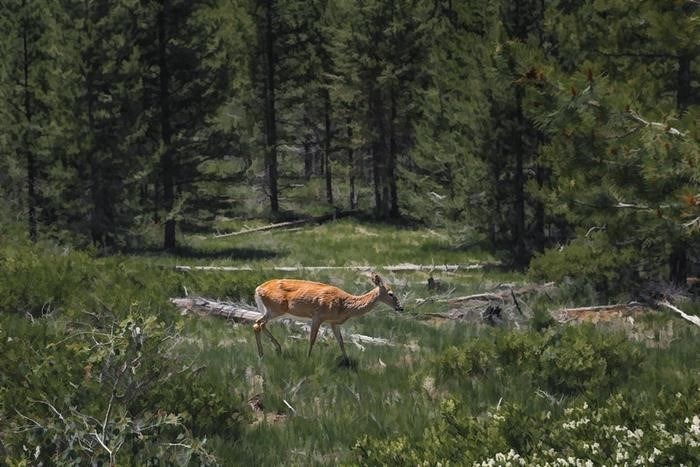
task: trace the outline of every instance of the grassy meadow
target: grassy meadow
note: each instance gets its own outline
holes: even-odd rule
[[[570,465],[700,463],[700,347],[697,328],[669,314],[655,313],[625,321],[622,326],[562,325],[551,322],[548,313],[564,306],[587,305],[596,297],[571,283],[522,297],[523,316],[513,325],[488,326],[479,320],[447,320],[434,317],[458,305],[430,299],[492,291],[501,283],[516,287],[530,283],[527,275],[495,268],[432,273],[441,289],[428,290],[426,271],[391,273],[381,267],[400,263],[435,264],[492,263],[496,258],[475,247],[451,247],[464,242],[459,233],[343,220],[317,225],[214,239],[200,234],[188,235],[176,256],[145,252],[105,257],[43,245],[39,247],[17,244],[1,247],[0,320],[0,456],[7,464],[113,462],[118,464],[325,465],[471,464],[485,462],[551,465],[566,458]],[[307,359],[308,335],[275,321],[268,327],[284,347],[280,356],[264,336],[265,357],[258,358],[251,326],[195,314],[181,315],[167,300],[187,294],[251,304],[254,287],[268,278],[286,276],[331,283],[355,294],[371,289],[367,273],[350,270],[275,272],[270,266],[374,266],[400,297],[406,310],[399,314],[380,304],[371,314],[343,324],[351,367],[339,365],[340,352],[331,333],[321,338]],[[251,272],[175,271],[175,264],[251,266]],[[352,333],[388,339],[393,345],[353,344],[347,336]],[[224,233],[245,227],[241,221],[221,220],[217,228]],[[697,306],[687,302],[682,308],[697,312]]]

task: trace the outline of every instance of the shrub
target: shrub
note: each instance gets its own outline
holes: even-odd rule
[[[495,361],[495,356],[493,345],[481,339],[476,339],[465,344],[459,348],[454,346],[448,348],[437,357],[436,363],[438,371],[443,378],[454,376],[467,377],[483,375],[493,368]]]
[[[227,402],[228,393],[217,393],[195,382],[197,377],[185,357],[179,354],[179,325],[166,323],[144,310],[132,308],[121,321],[107,315],[94,315],[92,322],[70,328],[64,333],[54,333],[46,320],[32,324],[13,316],[4,316],[0,344],[0,352],[13,358],[12,364],[1,364],[0,381],[2,387],[0,408],[4,426],[0,428],[9,463],[28,461],[35,463],[71,465],[98,464],[200,463],[206,464],[215,462],[198,435],[212,429],[212,424],[225,423],[231,436],[237,434],[242,426],[240,399],[233,398]],[[203,419],[194,420],[193,411]]]
[[[551,333],[539,357],[537,374],[543,384],[551,391],[560,393],[573,394],[591,390],[610,389],[623,383],[638,370],[643,360],[643,356],[638,343],[630,342],[622,333],[602,332],[597,330],[592,326],[566,326],[558,332]]]
[[[592,284],[593,288],[605,298],[610,295],[621,292],[626,294],[631,290],[635,290],[640,281],[637,261],[638,256],[633,248],[615,248],[608,243],[604,235],[595,234],[588,238],[580,238],[571,242],[561,249],[551,249],[535,257],[530,263],[529,274],[534,281],[546,280],[555,281],[560,283],[572,280],[584,289],[586,284]]]
[[[365,436],[354,445],[354,452],[361,465],[509,465],[697,465],[700,460],[700,388],[695,384],[685,391],[674,394],[658,394],[653,408],[635,404],[634,400],[617,394],[605,399],[599,407],[592,407],[587,402],[575,401],[563,411],[538,411],[530,413],[517,405],[505,403],[481,416],[470,415],[468,407],[451,400],[445,401],[441,407],[440,417],[424,431],[422,437],[412,440],[403,436],[392,439],[381,439]]]

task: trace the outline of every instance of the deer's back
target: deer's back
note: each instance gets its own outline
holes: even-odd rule
[[[317,311],[333,311],[337,312],[341,310],[347,293],[337,287],[317,282],[291,279],[274,279],[266,282],[256,288],[256,294],[260,296],[267,308],[277,315],[287,313],[303,317],[312,317]]]

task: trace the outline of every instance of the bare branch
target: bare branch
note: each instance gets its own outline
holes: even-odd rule
[[[648,126],[668,133],[674,136],[684,137],[685,134],[674,128],[668,125],[663,123],[655,122],[648,121],[641,117],[638,113],[633,110],[628,110],[627,114],[631,119],[645,126]]]
[[[659,305],[667,308],[677,313],[684,319],[700,327],[700,317],[692,315],[689,315],[684,312],[667,301],[663,300],[656,303]]]
[[[688,228],[700,226],[700,216],[697,217],[686,223],[683,223],[683,226]]]

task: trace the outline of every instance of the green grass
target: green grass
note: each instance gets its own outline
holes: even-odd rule
[[[643,355],[643,366],[627,381],[589,393],[555,394],[562,406],[536,394],[544,383],[532,354],[517,363],[491,363],[475,374],[443,374],[441,358],[455,351],[460,356],[487,349],[517,333],[538,342],[534,331],[496,330],[463,322],[436,323],[420,319],[424,313],[447,311],[446,303],[434,302],[418,305],[415,299],[432,297],[426,285],[429,272],[390,273],[381,267],[402,262],[430,264],[488,262],[494,258],[484,251],[453,248],[459,234],[385,225],[375,225],[348,219],[293,231],[274,231],[212,240],[196,235],[185,237],[177,255],[149,253],[101,258],[82,253],[19,245],[1,249],[0,324],[2,343],[12,350],[20,341],[7,341],[7,336],[29,336],[22,351],[30,372],[33,359],[45,355],[44,349],[93,315],[123,317],[146,312],[182,327],[176,353],[195,366],[195,373],[182,373],[174,382],[194,386],[184,397],[196,397],[201,419],[192,425],[223,465],[334,465],[359,461],[354,446],[366,436],[378,440],[406,439],[421,443],[428,428],[439,430],[443,400],[456,399],[469,416],[481,417],[501,404],[520,407],[524,416],[535,417],[547,411],[561,415],[567,405],[583,399],[593,402],[616,391],[633,395],[637,401],[652,405],[659,391],[687,391],[687,386],[698,383],[698,330],[675,317],[660,315],[643,321],[651,336],[648,343],[634,344]],[[357,333],[389,339],[394,346],[354,345],[346,336],[346,347],[355,365],[350,368],[338,366],[339,349],[332,336],[320,339],[307,359],[308,335],[274,321],[268,327],[284,346],[280,356],[264,336],[265,358],[259,359],[251,326],[195,315],[180,316],[168,303],[168,297],[192,294],[250,302],[255,285],[282,274],[269,270],[271,265],[369,265],[375,267],[401,297],[406,311],[400,315],[382,306],[366,316],[344,323],[343,334]],[[489,270],[432,273],[453,296],[481,292],[503,283],[522,284],[528,280],[524,274]],[[362,293],[372,288],[366,273],[359,271],[299,271],[283,275],[332,283],[352,293]],[[4,401],[26,400],[23,391],[45,398],[47,387],[63,386],[72,393],[81,381],[31,382],[0,394],[0,417],[18,417]],[[528,299],[531,309],[543,310],[588,303],[571,303],[573,297],[583,295],[562,289]],[[251,265],[254,271],[236,272],[174,271],[174,264]],[[171,390],[163,386],[154,401],[166,411],[187,406],[187,401],[169,401]],[[247,399],[260,394],[267,420],[255,422],[261,416],[248,408]],[[670,322],[674,334],[656,349],[654,331],[667,328]],[[85,362],[66,363],[74,374],[83,375]],[[584,333],[580,338],[584,343],[595,339]],[[216,411],[226,401],[226,414]],[[34,325],[25,317],[34,314]]]

